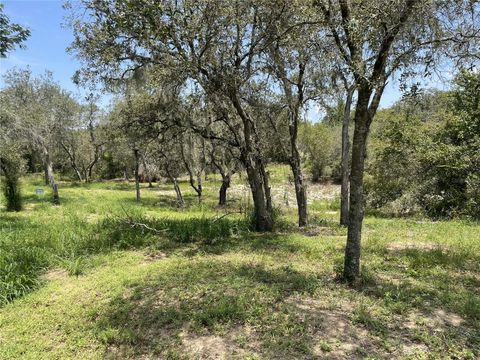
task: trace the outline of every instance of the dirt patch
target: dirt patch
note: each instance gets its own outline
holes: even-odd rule
[[[354,325],[351,320],[354,309],[354,304],[344,301],[339,302],[338,299],[329,298],[317,299],[301,297],[289,298],[290,303],[296,306],[301,314],[318,324],[313,336],[313,355],[321,358],[332,359],[360,359],[365,358],[364,351],[370,355],[384,355],[378,353],[377,349],[381,347],[380,339],[361,326]]]
[[[231,330],[226,334],[222,336],[216,335],[198,335],[185,328],[180,334],[180,338],[182,342],[182,348],[192,359],[223,359],[242,358],[246,356],[258,356],[256,351],[260,346],[252,337],[252,332],[249,328],[240,326]],[[245,339],[245,343],[239,342],[238,339]]]
[[[465,322],[463,318],[457,314],[441,309],[435,309],[432,313],[428,313],[415,311],[410,312],[404,319],[403,326],[406,329],[411,330],[415,330],[421,328],[426,328],[432,331],[437,332],[442,332],[452,327],[460,327]]]
[[[163,252],[161,251],[156,251],[154,252],[149,252],[145,254],[145,262],[148,263],[154,261],[163,260],[169,257]]]
[[[191,355],[200,357],[203,359],[226,359],[228,354],[229,347],[226,340],[218,336],[194,336],[189,334],[183,337],[184,350]]]
[[[42,279],[49,281],[52,281],[66,278],[68,275],[66,270],[62,269],[53,269],[49,271],[42,275]]]
[[[421,356],[423,354],[427,354],[429,351],[428,347],[424,344],[410,343],[406,344],[402,344],[402,353],[406,356],[413,356],[417,355]]]
[[[340,301],[327,295],[323,298],[315,298],[300,296],[292,296],[287,301],[298,309],[298,313],[302,319],[316,324],[312,334],[313,355],[327,359],[362,359],[368,356],[383,358],[402,359],[409,356],[428,354],[430,350],[428,345],[418,341],[415,337],[418,332],[426,332],[432,334],[440,334],[453,329],[457,332],[464,333],[469,329],[463,329],[465,320],[457,314],[439,308],[429,313],[416,311],[412,311],[395,319],[388,326],[388,338],[390,343],[398,345],[390,349],[385,348],[382,336],[373,332],[363,325],[352,323],[356,302]]]
[[[441,309],[439,309],[434,312],[434,316],[437,321],[437,323],[448,326],[452,326],[456,327],[460,326],[464,323],[464,319],[458,315],[454,313],[450,312],[447,312]]]

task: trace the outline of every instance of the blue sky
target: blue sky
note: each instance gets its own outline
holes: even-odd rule
[[[73,39],[72,30],[62,26],[66,12],[62,7],[63,1],[57,0],[1,0],[5,6],[4,11],[10,17],[11,21],[27,26],[31,31],[31,35],[25,44],[27,49],[18,49],[10,53],[6,59],[0,59],[0,76],[14,66],[21,67],[29,66],[36,75],[42,73],[47,69],[53,72],[54,77],[62,87],[76,94],[80,93],[78,88],[72,82],[71,77],[80,66],[79,62],[71,55],[67,53],[66,49]],[[387,107],[400,98],[401,94],[398,88],[398,82],[390,81],[381,102],[381,107]],[[437,82],[427,81],[427,86],[443,87]],[[310,110],[309,117],[315,118],[315,110]],[[4,81],[0,79],[0,88]]]
[[[65,12],[62,8],[63,1],[52,0],[48,1],[25,1],[21,0],[3,1],[5,13],[9,16],[11,21],[27,26],[31,31],[31,35],[26,42],[26,50],[18,49],[10,53],[6,59],[0,59],[0,74],[2,75],[11,68],[15,66],[23,68],[29,66],[36,75],[42,73],[47,69],[53,72],[55,78],[63,87],[77,94],[78,88],[72,83],[71,78],[75,70],[79,68],[79,63],[71,55],[66,53],[66,48],[73,39],[72,30],[62,27],[63,19]],[[3,80],[0,80],[0,86],[3,86]]]

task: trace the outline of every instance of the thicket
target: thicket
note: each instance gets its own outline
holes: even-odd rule
[[[402,215],[421,212],[433,218],[449,218],[463,216],[480,219],[480,74],[463,71],[456,77],[454,89],[448,92],[431,92],[412,98],[406,98],[390,109],[382,111],[379,115],[379,121],[373,131],[371,144],[372,156],[368,163],[368,175],[366,186],[368,207],[381,210],[393,215]]]

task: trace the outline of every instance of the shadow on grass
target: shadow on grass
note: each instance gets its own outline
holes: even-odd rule
[[[425,333],[431,333],[424,340],[428,342],[435,338],[432,334],[439,331],[445,332],[443,341],[466,341],[463,345],[480,353],[480,296],[479,298],[480,282],[478,275],[480,271],[480,257],[475,253],[462,248],[456,249],[427,246],[423,248],[405,248],[401,249],[375,248],[367,250],[367,256],[379,256],[383,258],[382,262],[371,261],[371,266],[363,271],[363,282],[357,290],[371,299],[375,302],[380,302],[389,311],[403,316],[413,312],[417,314],[417,320],[424,318],[429,325],[429,330]],[[410,334],[412,342],[419,335],[417,331]],[[365,263],[369,264],[366,258]]]
[[[23,230],[30,230],[34,228],[38,228],[40,224],[33,223],[28,219],[24,217],[20,216],[15,212],[0,212],[0,231],[16,232]]]
[[[305,274],[288,267],[270,268],[256,264],[234,264],[212,259],[198,259],[190,263],[181,262],[167,268],[145,281],[133,285],[126,294],[115,298],[95,315],[96,332],[107,346],[107,357],[134,357],[187,358],[194,355],[202,357],[228,357],[234,354],[246,356],[252,354],[292,358],[311,354],[311,338],[307,333],[308,324],[301,320],[300,315],[281,301],[293,293],[312,293],[320,282],[315,276]],[[252,333],[251,328],[257,329]]]

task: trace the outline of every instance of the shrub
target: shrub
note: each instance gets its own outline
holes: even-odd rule
[[[304,156],[307,170],[313,181],[319,181],[322,177],[338,175],[341,153],[341,143],[335,140],[340,137],[340,128],[322,123],[310,124],[312,123],[304,123],[300,129],[299,140],[299,146],[301,151]]]
[[[21,173],[21,161],[16,161],[19,159],[3,157],[0,160],[1,169],[4,175],[4,179],[2,182],[2,188],[6,202],[6,207],[7,211],[20,211],[22,208],[22,201],[20,189],[20,180],[19,180]]]
[[[379,122],[374,131],[371,147],[374,155],[367,165],[369,175],[365,180],[365,189],[368,205],[373,208],[382,209],[402,215],[422,210],[432,218],[467,216],[476,219],[480,219],[480,196],[479,192],[480,154],[478,150],[480,146],[480,94],[478,90],[480,83],[480,74],[462,72],[457,77],[455,91],[448,92],[428,94],[415,101],[408,99],[380,113]]]

